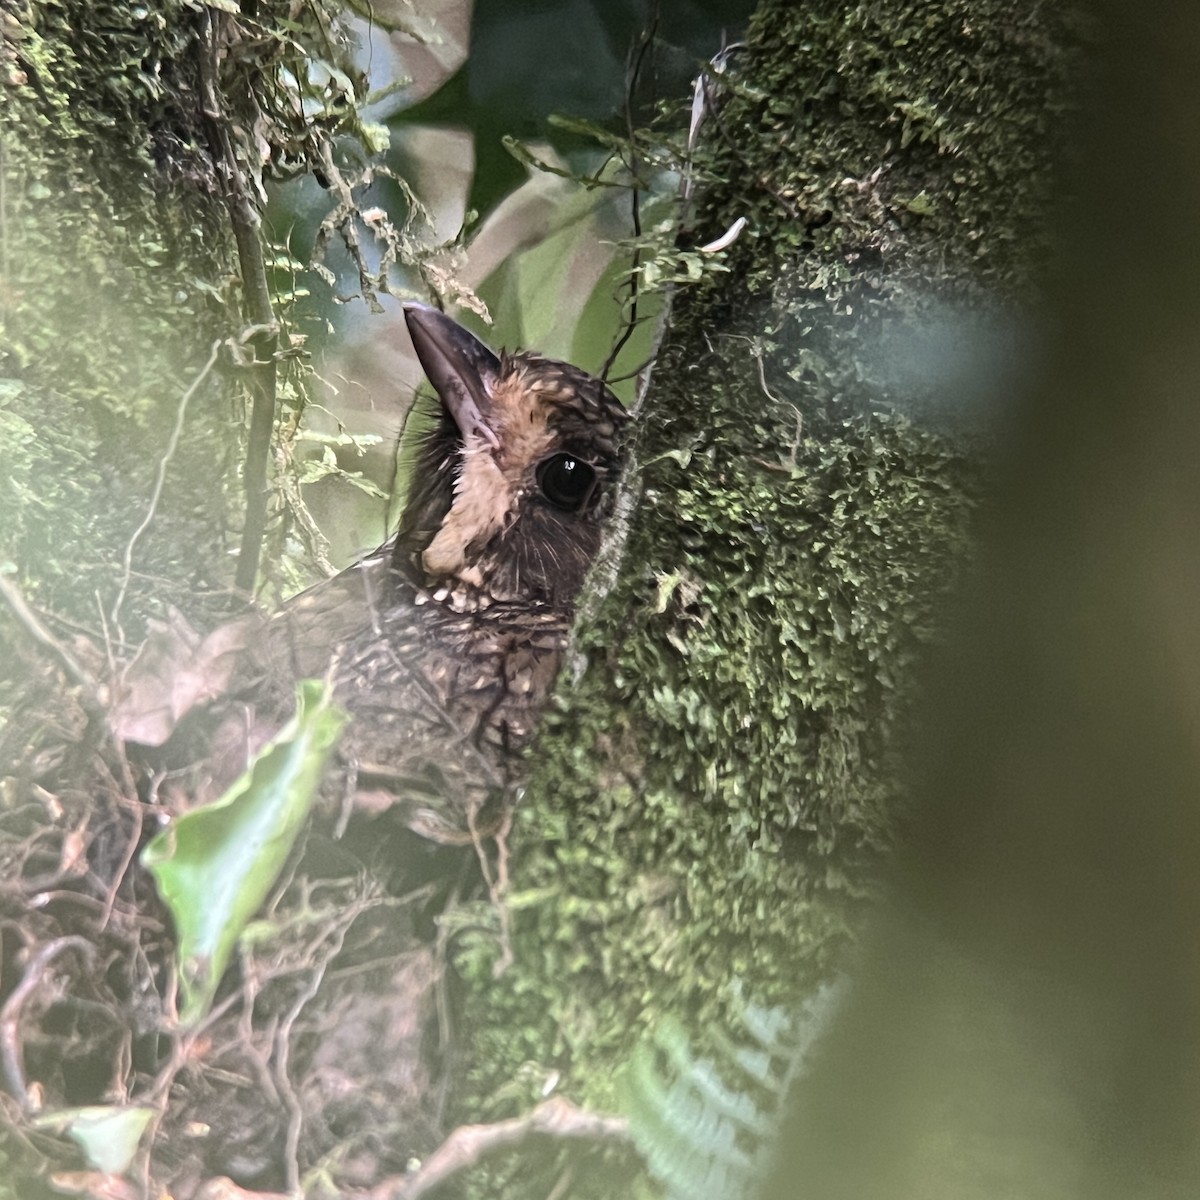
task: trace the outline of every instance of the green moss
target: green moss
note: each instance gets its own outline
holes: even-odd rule
[[[184,257],[212,271],[224,248],[213,206],[194,202],[177,218],[154,186],[155,167],[144,139],[155,86],[143,71],[169,49],[154,36],[165,31],[150,19],[131,29],[129,5],[94,6],[86,17],[63,5],[28,5],[8,17],[3,104],[0,108],[0,171],[3,175],[4,288],[0,308],[0,446],[8,470],[1,556],[15,560],[44,603],[94,617],[97,589],[111,601],[119,549],[144,514],[156,454],[161,454],[188,368],[197,369],[198,342],[212,327],[200,292],[179,282]],[[208,547],[225,514],[207,504],[192,531],[195,546]]]
[[[7,478],[0,558],[15,561],[40,603],[89,621],[110,605],[122,581],[124,548],[143,517],[182,397],[204,366],[214,341],[238,338],[245,322],[238,261],[205,107],[206,31],[212,21],[222,41],[216,85],[237,156],[257,193],[271,176],[293,173],[317,158],[334,131],[357,132],[353,90],[365,84],[338,70],[346,39],[335,23],[336,4],[260,4],[242,17],[188,0],[143,3],[27,0],[6,10],[0,52],[0,452]],[[139,542],[131,585],[131,621],[140,607],[173,601],[198,614],[197,593],[222,594],[229,584],[231,534],[239,522],[244,383],[228,349],[195,395],[154,519]],[[303,403],[298,355],[285,356],[279,396],[284,406]],[[276,296],[278,310],[286,313],[289,296]]]
[[[564,679],[533,756],[534,776],[517,815],[513,869],[514,966],[496,982],[486,977],[495,943],[476,943],[460,964],[474,981],[468,1025],[476,1035],[477,1095],[490,1096],[526,1059],[567,1072],[567,1091],[601,1107],[614,1104],[613,1077],[635,1040],[665,1012],[688,1012],[696,1027],[722,1010],[730,980],[740,978],[765,1005],[828,973],[845,953],[904,804],[899,735],[913,699],[913,665],[936,633],[939,603],[967,555],[981,465],[964,438],[931,419],[922,386],[899,392],[879,365],[881,338],[917,337],[939,305],[970,313],[1028,301],[1045,252],[1045,199],[1053,141],[1067,106],[1074,34],[1059,8],[978,0],[968,5],[791,3],[763,4],[707,133],[709,185],[688,236],[699,245],[745,215],[750,226],[725,257],[730,270],[679,294],[637,436],[642,489],[619,581],[577,639],[587,666],[580,679]]]

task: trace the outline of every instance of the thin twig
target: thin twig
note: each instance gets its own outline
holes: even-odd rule
[[[343,919],[340,926],[332,931],[332,941],[321,961],[314,966],[307,983],[281,1021],[275,1035],[275,1060],[274,1079],[280,1096],[288,1113],[288,1126],[285,1138],[285,1166],[289,1195],[298,1195],[300,1191],[299,1147],[304,1117],[303,1108],[289,1077],[289,1067],[292,1029],[303,1010],[316,996],[330,962],[340,953],[351,925],[364,908],[356,905]]]
[[[97,682],[40,620],[25,600],[19,588],[0,570],[0,598],[30,639],[47,651],[56,659],[68,676],[81,690],[80,701],[90,719],[99,723],[105,721],[105,711],[100,701]]]
[[[94,958],[95,948],[86,938],[72,935],[55,939],[43,945],[27,966],[20,982],[11,993],[0,1010],[0,1064],[7,1089],[24,1110],[29,1105],[29,1094],[24,1072],[23,1047],[20,1035],[20,1020],[24,1005],[38,985],[53,960],[63,951],[72,947],[78,949],[89,959]]]
[[[127,840],[125,851],[107,892],[98,928],[102,932],[106,929],[111,918],[119,891],[138,849],[143,828],[145,807],[139,800],[135,800],[129,806],[134,819],[132,832]]]
[[[145,1145],[152,1145],[154,1141],[152,1131],[166,1114],[171,1090],[180,1071],[200,1059],[197,1047],[205,1047],[211,1040],[211,1031],[241,999],[240,992],[233,992],[212,1006],[207,1015],[195,1025],[185,1028],[180,1025],[178,1015],[179,971],[169,973],[166,990],[161,997],[161,1008],[165,1018],[157,1031],[171,1038],[172,1048],[167,1060],[142,1096],[140,1102],[157,1109],[158,1113],[145,1137]]]
[[[471,838],[489,894],[489,898],[498,915],[500,926],[500,938],[501,954],[492,967],[493,978],[500,978],[515,961],[512,947],[511,924],[511,914],[505,898],[508,884],[507,853],[507,835],[511,831],[513,806],[506,803],[500,825],[491,836],[497,847],[496,872],[492,871],[484,841],[476,826],[476,805],[468,806],[467,817]]]
[[[545,1200],[561,1200],[568,1195],[575,1178],[575,1169],[573,1164],[568,1164],[547,1196]]]
[[[639,277],[642,256],[639,177],[633,105],[637,82],[647,53],[652,44],[658,21],[657,5],[645,31],[636,56],[632,58],[626,87],[625,114],[626,129],[631,158],[627,165],[633,181],[631,188],[631,216],[635,240],[629,282],[629,315],[624,329],[612,348],[600,372],[600,378],[606,382],[619,354],[629,340],[638,323]]]
[[[768,385],[765,374],[765,365],[763,348],[758,339],[738,334],[728,334],[730,338],[746,341],[749,345],[751,354],[756,363],[760,389],[771,403],[781,407],[785,405],[791,409],[795,417],[795,431],[786,459],[773,463],[757,457],[753,460],[771,470],[794,474],[798,466],[798,454],[803,441],[803,414],[797,406],[774,393]]]
[[[384,253],[376,269],[372,268],[363,250],[357,223],[363,216],[354,197],[354,187],[369,183],[371,173],[352,184],[343,174],[334,160],[332,142],[324,140],[319,149],[319,162],[330,192],[338,199],[335,208],[323,220],[317,234],[313,252],[314,261],[323,256],[327,244],[334,233],[338,234],[357,271],[361,297],[375,314],[385,311],[377,297],[379,291],[388,292],[387,274],[389,263],[395,259],[400,235],[387,222],[370,224],[378,240],[384,241]],[[416,213],[425,211],[415,196],[405,189],[410,215],[405,228]],[[381,168],[380,172],[400,183],[391,173]]]
[[[550,1097],[525,1116],[487,1125],[468,1125],[457,1127],[412,1175],[385,1180],[366,1195],[371,1200],[419,1200],[450,1178],[500,1151],[515,1148],[533,1137],[546,1137],[557,1141],[626,1142],[629,1136],[626,1118],[592,1113],[582,1109],[563,1097]]]
[[[803,219],[800,210],[772,185],[767,175],[756,170],[727,128],[713,92],[706,68],[705,73],[702,77],[705,95],[708,105],[708,111],[726,145],[759,186],[771,196],[792,219],[799,223]]]
[[[4,281],[3,295],[8,296],[14,286],[10,270],[7,210],[7,150],[5,138],[0,135],[0,276]],[[0,304],[5,303],[0,299]]]
[[[736,42],[722,47],[710,60],[707,68],[702,68],[694,83],[690,120],[685,149],[685,159],[680,188],[681,210],[679,219],[681,226],[688,226],[689,208],[694,189],[694,155],[702,125],[706,119],[710,98],[707,81],[707,73],[709,69],[719,74],[723,73],[731,56],[735,51],[745,48],[745,42]]]
[[[606,381],[611,385],[627,381],[631,379],[635,379],[639,376],[653,364],[655,355],[653,354],[646,358],[635,367],[618,376],[611,377]]]
[[[167,468],[177,449],[183,430],[188,404],[215,365],[220,347],[220,341],[214,341],[205,364],[182,396],[177,407],[175,421],[164,452],[159,461],[155,480],[146,514],[129,539],[123,555],[123,574],[121,584],[111,610],[109,618],[120,640],[124,641],[124,635],[120,623],[120,611],[125,599],[132,573],[132,559],[137,542],[148,528],[155,516],[165,482]]]

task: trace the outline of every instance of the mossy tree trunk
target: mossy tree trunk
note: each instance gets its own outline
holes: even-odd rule
[[[766,0],[715,93],[703,134],[705,187],[682,244],[686,251],[746,218],[746,231],[699,284],[678,288],[636,438],[638,500],[614,583],[578,632],[576,674],[565,678],[536,750],[534,779],[517,818],[512,869],[516,966],[494,983],[481,982],[491,957],[476,945],[460,957],[477,981],[472,1013],[490,1086],[527,1060],[573,1069],[573,1085],[595,1104],[613,1103],[613,1067],[665,1012],[718,1013],[735,978],[764,1003],[791,997],[846,962],[846,949],[908,801],[898,761],[914,694],[912,668],[939,629],[939,604],[969,555],[971,511],[980,489],[978,403],[1009,398],[990,385],[991,351],[1031,309],[1047,248],[1046,213],[1054,154],[1068,108],[1078,38],[1066,5],[991,1],[882,5]],[[974,339],[980,356],[949,382],[945,363]]]
[[[0,479],[0,502],[5,514],[0,555],[14,563],[41,604],[90,623],[111,615],[122,576],[122,553],[140,523],[184,393],[202,372],[213,341],[228,334],[236,316],[232,246],[208,156],[197,142],[196,113],[184,120],[181,109],[196,98],[196,62],[185,53],[203,17],[182,3],[147,9],[128,4],[29,4],[5,5],[0,84],[0,246],[0,418],[5,460]],[[145,596],[149,576],[163,599],[179,604],[193,591],[225,586],[222,569],[230,497],[212,481],[232,476],[235,410],[218,372],[209,371],[186,415],[186,427],[158,511],[133,560],[134,592]]]
[[[152,4],[23,1],[4,6],[0,64],[0,426],[5,464],[0,496],[6,515],[0,548],[44,605],[82,621],[128,616],[132,641],[146,613],[174,602],[203,622],[228,607],[234,578],[243,599],[264,581],[255,572],[261,544],[284,547],[296,514],[283,502],[274,504],[272,527],[264,529],[272,429],[283,439],[293,428],[306,401],[303,344],[315,321],[298,313],[292,264],[281,241],[262,231],[266,181],[320,168],[330,184],[335,225],[354,210],[340,172],[345,146],[372,142],[356,111],[367,84],[349,61],[349,40],[334,3],[245,5],[167,0]],[[137,601],[118,613],[125,592]]]

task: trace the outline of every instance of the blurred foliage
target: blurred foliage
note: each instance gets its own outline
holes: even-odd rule
[[[505,138],[549,142],[578,167],[584,167],[594,151],[594,139],[549,122],[553,114],[601,121],[619,130],[627,104],[636,126],[646,123],[659,100],[686,97],[700,62],[719,51],[724,32],[741,30],[754,7],[753,0],[673,0],[661,5],[639,0],[517,0],[477,0],[473,7],[471,52],[461,69],[438,92],[402,114],[405,122],[447,122],[473,130],[477,164],[467,207],[483,216],[522,183],[525,172],[504,147]],[[655,34],[635,92],[629,92],[630,60],[649,28]]]
[[[47,605],[94,615],[96,590],[111,602],[120,546],[139,522],[179,396],[202,363],[221,324],[230,247],[217,204],[191,186],[171,186],[155,158],[179,154],[168,119],[171,106],[162,65],[179,52],[196,17],[184,4],[166,5],[167,13],[134,17],[128,5],[28,5],[5,13],[8,54],[0,119],[0,166],[4,190],[0,300],[0,408],[6,518],[0,552],[16,561]],[[186,579],[196,567],[220,562],[225,500],[210,480],[228,466],[228,441],[217,433],[230,412],[208,388],[188,454],[190,483],[173,485],[163,516],[146,547],[152,570]]]
[[[6,518],[0,553],[18,563],[40,603],[91,620],[110,605],[122,578],[121,554],[141,520],[183,394],[198,377],[214,340],[232,338],[219,372],[202,381],[155,515],[132,563],[133,605],[187,602],[194,613],[206,593],[216,598],[228,586],[229,532],[239,523],[243,408],[237,340],[245,322],[243,289],[226,205],[235,161],[255,205],[264,201],[266,181],[317,169],[341,183],[340,164],[355,168],[386,136],[357,116],[366,81],[353,66],[338,4],[256,4],[252,16],[231,5],[169,0],[144,5],[32,1],[6,8],[0,133],[0,246],[0,432]],[[261,248],[276,277],[282,434],[293,425],[305,401],[304,331],[289,324],[303,265]],[[326,239],[353,225],[353,202],[339,190]],[[289,524],[286,507],[272,533],[280,550]],[[223,161],[218,127],[230,138],[232,161]]]
[[[142,1106],[106,1105],[67,1109],[39,1115],[32,1123],[35,1128],[45,1128],[69,1135],[82,1151],[88,1166],[106,1175],[120,1176],[129,1169],[148,1124],[155,1115],[155,1109]]]
[[[829,1024],[843,989],[834,982],[821,988],[798,1013],[784,1006],[768,1009],[746,1003],[739,990],[734,990],[732,1034],[718,1028],[710,1032],[716,1048],[713,1058],[696,1058],[681,1021],[668,1016],[636,1048],[621,1081],[622,1109],[629,1114],[631,1134],[653,1176],[663,1185],[665,1200],[692,1200],[696,1197],[748,1200],[766,1179],[775,1155],[786,1103],[796,1080],[803,1074],[810,1050]]]
[[[532,756],[534,776],[517,818],[510,902],[517,967],[490,981],[496,948],[484,934],[460,942],[459,963],[469,978],[476,1089],[485,1098],[528,1062],[592,1104],[613,1105],[613,1072],[645,1030],[678,1013],[696,1029],[719,1026],[734,976],[760,1005],[792,999],[841,963],[908,801],[899,763],[914,697],[912,669],[938,631],[939,603],[971,552],[971,511],[983,485],[975,437],[932,415],[935,386],[908,379],[901,391],[878,370],[880,339],[919,333],[929,310],[972,313],[1031,301],[1047,249],[1045,208],[1053,153],[1065,131],[1077,37],[1067,15],[1052,5],[958,4],[845,7],[831,1],[798,8],[778,0],[760,6],[743,52],[715,88],[699,164],[708,182],[680,244],[689,251],[747,216],[750,225],[723,257],[728,268],[678,292],[639,428],[640,497],[616,582],[577,636],[578,673],[563,679]]]
[[[1197,706],[1200,654],[1195,582],[1200,576],[1200,439],[1197,260],[1200,255],[1200,91],[1195,87],[1200,7],[1181,0],[1140,11],[1116,0],[1087,4],[1092,29],[1083,111],[1073,124],[1070,169],[1062,173],[1043,366],[1011,424],[977,574],[935,673],[918,756],[923,802],[895,872],[890,904],[873,931],[852,1001],[840,1016],[788,1123],[785,1158],[765,1200],[793,1200],[801,1176],[811,1195],[836,1200],[886,1195],[894,1200],[1183,1200],[1200,1194],[1200,1026],[1196,1021],[1200,822]]]

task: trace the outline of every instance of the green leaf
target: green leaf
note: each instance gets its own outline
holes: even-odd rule
[[[182,995],[181,1022],[190,1026],[206,1015],[239,936],[272,889],[309,812],[321,780],[323,769],[347,718],[332,702],[329,684],[309,679],[299,685],[297,714],[261,752],[251,766],[220,800],[177,818],[147,845],[141,856],[174,920],[178,938],[178,975]]]
[[[106,1174],[122,1174],[127,1170],[133,1159],[145,1129],[155,1112],[153,1108],[138,1106],[88,1106],[41,1114],[31,1121],[35,1127],[67,1134],[80,1146],[90,1167]]]

